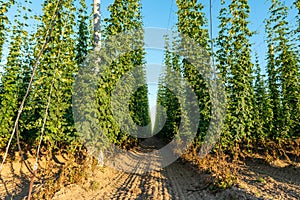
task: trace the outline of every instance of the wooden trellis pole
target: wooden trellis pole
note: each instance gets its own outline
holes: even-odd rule
[[[100,21],[101,17],[100,6],[100,0],[94,0],[94,21],[93,19],[94,25],[94,50],[96,51],[100,51],[101,47],[101,30]],[[98,158],[98,165],[102,167],[103,167],[104,163],[104,155],[102,149],[99,153]],[[99,69],[98,70],[98,66],[96,66],[95,73],[98,73]],[[100,58],[97,62],[98,64],[101,62]]]

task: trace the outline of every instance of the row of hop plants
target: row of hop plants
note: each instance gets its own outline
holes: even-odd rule
[[[219,33],[215,41],[216,52],[214,54],[215,62],[217,69],[217,75],[222,83],[221,88],[225,93],[225,104],[216,102],[225,107],[224,123],[220,132],[215,132],[216,137],[220,133],[218,144],[205,159],[197,158],[206,139],[205,137],[214,121],[212,113],[214,101],[209,90],[210,84],[188,60],[178,55],[180,42],[184,42],[184,38],[177,35],[170,39],[172,43],[166,41],[165,70],[160,79],[157,104],[165,108],[157,111],[156,122],[157,129],[163,127],[158,136],[169,142],[178,135],[182,120],[188,114],[183,112],[182,105],[175,93],[171,91],[169,87],[184,91],[179,85],[186,80],[191,86],[198,99],[199,115],[199,126],[189,156],[182,156],[187,160],[196,162],[203,169],[209,170],[215,176],[214,185],[218,188],[228,188],[236,182],[236,165],[239,159],[251,156],[255,153],[264,154],[266,159],[270,161],[279,157],[290,161],[287,152],[292,150],[294,155],[298,155],[297,149],[299,137],[300,89],[299,73],[300,75],[299,41],[292,38],[299,36],[298,27],[293,29],[286,20],[288,14],[288,7],[280,0],[270,1],[269,15],[265,21],[265,30],[267,37],[268,52],[266,52],[266,66],[260,66],[257,55],[253,58],[253,46],[249,39],[256,33],[250,30],[249,25],[250,6],[247,1],[223,1],[219,16]],[[203,13],[203,5],[194,1],[177,0],[178,12],[177,32],[192,39],[203,49],[207,52],[211,52],[210,40],[207,27],[207,19]],[[168,80],[174,70],[181,74],[181,80],[176,82]],[[215,157],[221,167],[217,169],[211,166]],[[299,10],[299,1],[294,1],[294,8]],[[266,74],[261,73],[264,67]],[[208,53],[208,58],[213,54]],[[164,127],[159,123],[165,123]],[[205,161],[209,159],[211,163]]]
[[[46,121],[44,129],[43,144],[52,149],[66,148],[70,145],[82,143],[76,129],[73,113],[72,97],[78,91],[74,91],[74,85],[78,73],[83,69],[88,67],[85,61],[89,54],[93,54],[93,32],[92,17],[84,0],[50,1],[45,0],[42,4],[42,14],[38,16],[33,15],[31,10],[32,2],[25,0],[21,2],[12,1],[8,3],[1,2],[1,27],[1,39],[2,45],[8,45],[8,52],[4,51],[2,58],[4,71],[1,75],[1,94],[0,98],[1,108],[0,123],[1,129],[0,134],[1,140],[0,144],[1,148],[5,148],[11,135],[20,104],[24,96],[34,69],[33,65],[38,57],[39,59],[32,86],[21,116],[18,126],[18,133],[24,145],[35,146],[39,141],[45,117]],[[128,103],[130,110],[130,115],[136,123],[141,125],[150,123],[147,94],[148,88],[143,84],[146,80],[144,65],[144,49],[141,47],[118,57],[115,61],[109,63],[108,69],[102,76],[103,80],[99,79],[98,87],[94,92],[96,96],[97,124],[111,142],[120,146],[130,146],[128,139],[133,142],[138,140],[120,129],[109,107],[113,90],[119,78],[135,67],[140,66],[139,79],[140,86]],[[109,46],[109,38],[125,32],[133,32],[142,29],[142,21],[140,12],[141,8],[139,1],[115,1],[108,9],[111,14],[105,21],[102,31],[104,44],[102,49],[109,49],[118,52],[117,47]],[[7,19],[7,14],[16,10],[15,19]],[[138,41],[143,41],[143,35],[141,31]],[[45,48],[39,58],[42,48],[46,42]],[[120,19],[120,12],[124,13]]]
[[[288,9],[280,0],[270,1],[269,15],[265,21],[265,30],[267,37],[266,44],[269,48],[266,54],[266,66],[260,66],[258,56],[253,57],[253,49],[250,39],[255,33],[248,28],[249,23],[250,7],[247,1],[237,1],[233,2],[223,1],[219,16],[220,23],[219,28],[219,34],[215,41],[216,52],[214,56],[217,70],[217,77],[221,80],[226,100],[224,105],[226,113],[220,139],[223,149],[227,151],[234,151],[237,144],[243,149],[254,149],[260,146],[267,147],[268,142],[273,141],[281,146],[291,141],[291,143],[299,138],[299,103],[300,99],[299,92],[300,87],[299,80],[299,65],[298,42],[292,39],[295,35],[299,35],[297,26],[294,32],[286,20],[288,13]],[[209,90],[210,85],[205,78],[189,61],[178,54],[178,40],[184,42],[182,38],[176,36],[172,38],[173,44],[166,43],[165,71],[160,80],[157,104],[162,105],[166,110],[168,122],[161,132],[161,136],[171,140],[177,132],[181,117],[185,116],[180,109],[180,104],[175,94],[167,88],[168,77],[171,71],[176,71],[181,74],[182,81],[187,81],[191,86],[198,99],[200,111],[199,127],[197,133],[196,144],[200,146],[212,120],[213,99]],[[210,51],[210,41],[207,28],[207,19],[202,12],[204,5],[191,1],[177,1],[178,11],[178,22],[176,28],[179,33],[192,39],[211,56]],[[157,120],[157,127],[162,127],[159,123],[163,114],[158,111]],[[298,1],[295,1],[294,6],[299,9]],[[264,67],[266,74],[261,73]],[[172,87],[180,83],[173,83]]]

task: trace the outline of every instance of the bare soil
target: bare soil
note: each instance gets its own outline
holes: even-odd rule
[[[291,164],[281,160],[277,160],[271,164],[266,163],[262,158],[252,158],[246,160],[245,164],[240,166],[242,170],[239,171],[237,183],[229,189],[212,192],[211,188],[211,175],[198,169],[189,163],[181,159],[162,169],[143,174],[135,173],[128,173],[107,167],[96,169],[83,184],[76,184],[62,185],[59,191],[55,193],[53,200],[80,200],[123,199],[121,200],[138,199],[160,200],[167,199],[189,200],[210,199],[259,199],[300,199],[300,170],[299,159]],[[0,177],[0,199],[26,199],[28,194],[30,174],[26,168],[18,162],[14,161],[5,165]],[[143,145],[143,149],[159,148],[160,145],[155,146],[153,141]],[[35,192],[44,186],[37,180],[34,185]],[[63,164],[63,157],[57,159],[59,163]],[[41,161],[41,167],[48,167],[43,165]]]

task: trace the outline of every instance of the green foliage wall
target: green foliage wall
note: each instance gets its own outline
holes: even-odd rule
[[[181,122],[181,118],[182,114],[181,105],[177,96],[180,92],[182,83],[178,78],[174,77],[174,72],[180,72],[179,67],[180,69],[180,62],[179,58],[176,54],[171,52],[172,48],[168,42],[166,44],[165,65],[165,69],[164,74],[160,77],[158,94],[157,101],[157,105],[161,105],[158,108],[156,112],[155,129],[154,127],[155,132],[158,132],[157,136],[164,139],[167,142],[171,141],[178,133],[178,130]],[[174,93],[176,90],[177,94]]]
[[[147,93],[148,95],[148,88],[146,84],[146,74],[144,66],[145,62],[144,61],[143,36],[141,10],[141,2],[137,0],[132,1],[122,0],[115,0],[113,4],[109,7],[110,17],[104,20],[106,23],[104,34],[105,41],[110,41],[110,37],[123,38],[127,33],[129,39],[125,42],[124,47],[130,51],[117,56],[117,58],[110,63],[107,70],[102,73],[102,79],[98,91],[98,98],[100,115],[99,118],[100,125],[105,133],[112,142],[121,146],[125,146],[132,140],[137,141],[137,139],[129,135],[134,133],[128,133],[119,126],[114,118],[110,107],[111,97],[113,91],[118,81],[127,73],[138,67],[139,70],[138,77],[131,77],[131,81],[127,80],[131,86],[137,86],[137,90],[133,95],[130,101],[127,102],[130,110],[130,116],[137,125],[144,126],[150,123],[150,119]],[[129,86],[124,85],[121,92],[125,94],[130,91]],[[113,47],[111,53],[116,55],[119,47]],[[103,48],[111,48],[109,42],[105,43]],[[119,99],[123,96],[119,92]],[[123,116],[127,115],[129,113],[123,113]],[[134,49],[130,48],[134,45]],[[124,52],[123,48],[120,52]],[[124,124],[125,127],[128,124]]]
[[[22,6],[20,2],[31,3],[27,0],[19,1],[0,1],[0,49],[1,59],[4,63],[0,86],[0,148],[5,146],[12,130],[18,107],[28,85],[32,71],[32,67],[44,43],[48,42],[41,56],[30,93],[25,105],[19,125],[19,132],[23,142],[31,145],[36,143],[39,138],[49,99],[50,103],[45,129],[44,143],[54,148],[68,145],[78,139],[72,114],[72,106],[73,84],[78,71],[83,67],[85,58],[93,49],[93,29],[90,23],[92,17],[84,0],[44,1],[42,16],[34,16],[26,6]],[[300,93],[299,40],[299,27],[290,27],[288,22],[289,10],[281,0],[270,0],[269,14],[266,18],[265,28],[267,40],[266,66],[262,66],[252,55],[252,45],[249,40],[254,34],[249,28],[250,7],[248,0],[223,0],[219,16],[219,31],[215,43],[216,48],[215,59],[226,93],[226,116],[221,139],[222,146],[229,150],[238,144],[248,148],[253,142],[262,143],[269,140],[274,141],[288,140],[298,138],[300,133]],[[115,0],[109,8],[110,16],[104,20],[102,28],[103,40],[109,41],[103,48],[110,47],[109,38],[124,33],[135,33],[134,38],[129,38],[128,44],[122,44],[128,50],[133,42],[137,48],[121,55],[107,66],[107,70],[103,73],[97,89],[98,119],[99,125],[111,142],[123,146],[139,141],[120,127],[114,118],[110,107],[111,95],[119,79],[138,66],[140,76],[131,78],[131,84],[138,85],[138,90],[133,94],[128,103],[131,117],[136,124],[144,126],[150,123],[146,81],[145,62],[145,54],[143,39],[141,8],[141,0]],[[160,80],[158,103],[165,107],[167,121],[159,135],[168,141],[176,136],[181,119],[187,115],[180,108],[179,100],[173,92],[167,88],[169,84],[185,95],[183,83],[173,83],[166,78],[174,71],[178,72],[183,80],[189,82],[198,99],[200,121],[195,144],[200,144],[206,132],[211,119],[211,100],[204,77],[196,71],[188,60],[172,52],[180,47],[182,38],[174,37],[171,45],[166,43],[165,71]],[[203,12],[204,4],[191,0],[177,0],[178,32],[193,39],[205,50],[210,51],[206,17]],[[28,33],[29,17],[34,18],[39,27]],[[7,13],[13,6],[17,10],[14,19],[8,19]],[[162,114],[158,112],[155,127],[159,127],[163,124]],[[298,10],[296,18],[299,22],[299,0],[294,0],[294,9]],[[5,44],[8,45],[8,54],[4,59],[3,54]],[[121,91],[125,94],[130,90],[127,86]],[[113,55],[117,54],[120,49],[114,49]]]
[[[26,21],[22,23],[27,17],[27,9],[22,9],[21,5],[18,3],[14,21],[13,23],[14,25],[12,30],[12,34],[9,46],[9,50],[6,63],[4,67],[4,72],[1,77],[2,89],[1,97],[0,118],[0,135],[1,139],[0,146],[1,147],[5,146],[12,131],[14,123],[21,100],[25,92],[26,86],[27,85],[26,78],[26,74],[29,68],[29,65],[27,57],[28,46],[29,46],[27,38],[29,33],[23,29],[27,26]],[[23,125],[21,121],[20,126],[20,131],[22,131]]]
[[[28,131],[34,132],[35,130],[37,135],[40,135],[40,133],[48,102],[50,100],[51,102],[49,107],[45,130],[44,142],[49,143],[51,147],[57,147],[61,144],[69,144],[74,136],[75,132],[72,120],[72,86],[74,82],[74,76],[77,70],[77,66],[75,50],[75,42],[74,38],[75,34],[74,30],[75,22],[75,12],[74,1],[68,0],[63,2],[55,1],[45,1],[43,5],[43,15],[41,20],[41,24],[35,35],[36,38],[38,38],[34,54],[37,55],[45,39],[45,34],[50,33],[48,40],[49,42],[40,60],[33,86],[31,104],[26,104],[29,106],[32,117],[32,121],[28,126]]]
[[[266,31],[268,38],[267,42],[269,49],[267,58],[268,60],[268,64],[267,68],[269,80],[268,81],[270,92],[271,105],[273,109],[272,132],[271,131],[273,139],[282,139],[297,136],[299,136],[299,122],[300,102],[299,77],[299,57],[297,54],[297,49],[290,38],[293,38],[291,34],[290,28],[286,19],[288,15],[288,9],[280,0],[274,0],[269,9],[271,13],[266,23]]]
[[[223,7],[221,10],[219,19],[221,20],[219,36],[217,39],[217,44],[219,48],[217,52],[217,56],[218,67],[223,77],[225,88],[226,86],[227,98],[227,111],[226,122],[223,133],[222,142],[223,146],[233,146],[235,143],[246,142],[250,140],[253,129],[253,89],[252,85],[253,79],[251,75],[253,72],[253,64],[251,60],[251,46],[249,39],[253,34],[248,27],[249,22],[248,20],[250,12],[248,1],[233,0],[227,4],[223,1]]]
[[[185,37],[191,38],[196,43],[205,50],[209,50],[208,45],[209,40],[208,35],[208,31],[205,27],[207,20],[203,12],[203,5],[194,1],[183,1],[180,0],[176,1],[178,8],[178,21],[177,28],[180,35],[173,38],[172,44],[167,43],[166,48],[165,63],[166,67],[164,77],[160,80],[162,81],[158,95],[158,103],[165,107],[167,114],[167,120],[164,129],[160,132],[163,136],[168,138],[168,140],[172,139],[178,132],[179,125],[181,121],[187,114],[182,112],[180,103],[176,99],[176,95],[171,92],[168,87],[176,88],[177,91],[181,91],[181,95],[185,95],[184,85],[180,82],[184,80],[189,83],[198,99],[198,105],[200,109],[200,117],[199,126],[195,140],[199,143],[206,133],[210,119],[210,101],[207,86],[202,76],[192,64],[186,59],[179,56],[177,50],[186,42]],[[168,80],[171,75],[171,71],[173,71],[181,74],[181,81],[177,80],[172,84],[172,81]],[[191,51],[190,54],[193,54],[194,49],[186,49],[186,51]],[[162,117],[159,112],[157,118]],[[167,84],[163,83],[167,81]],[[157,121],[161,121],[158,118]],[[160,128],[160,125],[156,126]],[[209,57],[204,59],[209,59]]]

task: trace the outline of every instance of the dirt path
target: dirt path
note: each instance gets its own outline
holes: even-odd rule
[[[107,199],[128,200],[132,199],[165,200],[173,199],[184,200],[215,199],[242,199],[291,199],[296,200],[300,199],[300,166],[280,166],[270,165],[259,159],[252,159],[246,162],[238,176],[238,184],[229,189],[215,193],[211,192],[209,188],[211,181],[211,175],[197,169],[188,162],[178,159],[176,162],[162,169],[145,173],[128,173],[108,167],[101,170],[95,170],[90,178],[83,185],[69,185],[60,189],[54,196],[53,200],[98,200]],[[0,182],[0,199],[25,199],[28,192],[28,180],[23,165],[23,171],[17,168],[22,166],[14,166],[12,165],[6,168]],[[154,139],[143,142],[132,154],[138,154],[144,151],[150,151],[161,148],[164,144]],[[139,167],[148,167],[144,164],[137,166],[137,172],[139,171]],[[18,174],[18,170],[23,172]]]
[[[234,197],[238,199],[256,199],[237,189],[234,189],[215,194],[212,193],[207,190],[209,175],[197,172],[190,166],[179,161],[178,161],[160,171],[156,171],[142,175],[136,174],[130,174],[116,171],[112,169],[108,169],[103,173],[103,177],[99,176],[99,185],[95,188],[88,190],[84,187],[74,185],[64,188],[55,195],[54,200],[64,199],[63,200],[72,199],[76,200],[109,199],[120,199],[124,200],[135,199],[163,200],[176,199],[182,200],[183,199],[189,200],[230,198]]]
[[[234,189],[216,194],[210,193],[207,189],[209,185],[210,181],[209,182],[210,175],[201,172],[186,162],[179,160],[160,170],[156,170],[142,174],[140,173],[127,173],[108,168],[107,167],[103,173],[97,173],[98,177],[94,176],[94,180],[98,179],[98,185],[91,189],[91,187],[82,187],[74,185],[64,188],[55,195],[54,200],[64,199],[62,200],[72,199],[77,200],[84,199],[88,200],[97,199],[120,199],[125,200],[136,199],[167,200],[171,199],[186,200],[212,199],[229,198],[234,197],[238,199],[254,199],[249,195]],[[138,154],[142,152],[145,152],[161,148],[164,144],[156,138],[151,138],[141,143],[134,153]],[[144,163],[136,165],[137,172],[139,172],[139,168],[147,168]],[[125,163],[130,163],[130,161],[124,160]]]

